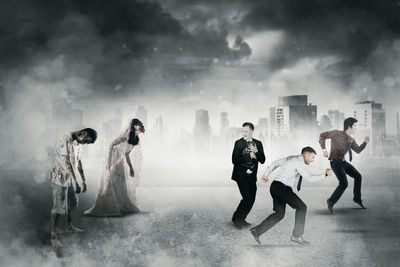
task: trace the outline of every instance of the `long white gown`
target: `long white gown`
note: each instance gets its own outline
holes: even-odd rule
[[[113,148],[110,168],[107,168],[107,163],[108,151],[106,151],[106,159],[104,165],[104,169],[100,180],[95,202],[91,208],[83,213],[87,215],[98,216],[119,216],[125,213],[139,212],[139,210],[135,204],[136,202],[136,198],[135,194],[142,157],[141,156],[141,150],[140,139],[138,144],[134,146],[128,143],[129,135],[129,127],[121,136],[117,138],[119,144],[114,146]],[[125,153],[130,152],[132,151],[133,157],[132,163],[134,168],[134,177],[130,177],[129,173],[125,173]]]

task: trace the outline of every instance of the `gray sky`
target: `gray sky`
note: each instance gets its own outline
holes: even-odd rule
[[[319,116],[329,109],[338,109],[347,112],[351,104],[359,100],[375,100],[383,103],[387,111],[389,133],[393,134],[395,113],[398,108],[400,73],[400,6],[398,1],[323,1],[307,0],[299,2],[274,0],[266,1],[190,1],[170,0],[157,2],[124,0],[112,1],[100,0],[96,1],[60,0],[50,1],[4,0],[0,12],[0,120],[3,129],[14,129],[12,147],[39,142],[46,131],[46,118],[53,109],[52,101],[63,98],[84,111],[85,126],[100,125],[119,106],[127,118],[132,118],[138,105],[145,105],[149,110],[150,119],[165,113],[167,124],[191,129],[194,122],[194,109],[204,108],[209,110],[213,129],[217,130],[220,111],[228,111],[231,123],[237,125],[246,120],[257,121],[259,117],[268,117],[268,107],[276,104],[278,96],[294,94],[308,94],[310,102],[317,104]]]

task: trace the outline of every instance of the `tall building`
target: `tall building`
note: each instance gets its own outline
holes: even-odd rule
[[[328,115],[323,115],[320,120],[319,127],[319,131],[324,132],[322,131],[327,131],[332,130],[333,127],[330,119]]]
[[[382,141],[385,136],[385,111],[382,107],[382,103],[377,103],[374,101],[361,101],[355,103],[353,109],[353,116],[359,121],[357,123],[359,131],[358,135],[360,138],[364,136],[370,136],[369,153],[371,155],[382,155]]]
[[[260,139],[260,140],[265,142],[265,140],[268,136],[268,118],[266,118],[262,117],[264,118],[259,118],[258,123],[255,127],[255,137]]]
[[[117,137],[121,134],[122,130],[122,112],[119,108],[115,110],[114,118],[112,118],[103,123],[103,138],[104,144],[106,147]]]
[[[161,138],[163,137],[164,133],[164,121],[161,115],[159,115],[156,119],[155,131],[158,137]]]
[[[208,152],[209,150],[210,141],[211,133],[211,128],[209,122],[209,115],[207,110],[197,110],[196,113],[194,131],[194,139],[195,151],[200,152]]]
[[[147,109],[143,106],[139,106],[137,109],[136,117],[143,123],[145,127],[149,125],[147,123],[148,119],[148,113]]]
[[[226,112],[221,112],[220,115],[220,136],[222,136],[226,135],[229,130],[229,126],[228,113]]]
[[[332,124],[333,129],[338,130],[342,130],[343,128],[343,123],[345,118],[344,113],[339,111],[340,110],[328,110],[328,116]]]
[[[279,105],[276,107],[270,107],[271,134],[275,136],[298,136],[304,133],[309,133],[315,131],[317,126],[317,105],[308,104],[308,99],[307,95],[294,95],[292,96],[285,96],[279,98]]]

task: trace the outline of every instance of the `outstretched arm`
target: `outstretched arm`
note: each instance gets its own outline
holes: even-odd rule
[[[311,182],[316,182],[326,177],[327,170],[323,173],[313,174],[308,170],[304,164],[298,164],[296,167],[297,171],[301,174],[300,175],[306,179]]]
[[[369,141],[369,136],[368,138],[366,137],[364,142],[360,145],[357,144],[356,141],[353,141],[350,146],[351,146],[351,149],[357,153],[358,153],[358,154],[362,152],[362,150],[364,150],[366,146],[368,141]]]

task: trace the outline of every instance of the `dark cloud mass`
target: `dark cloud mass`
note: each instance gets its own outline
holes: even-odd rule
[[[84,1],[68,0],[46,1],[42,0],[34,1],[19,0],[17,1],[5,1],[2,5],[0,23],[0,60],[2,69],[7,70],[13,67],[23,66],[52,56],[63,55],[67,66],[74,66],[73,62],[91,66],[91,80],[96,90],[113,92],[114,87],[118,84],[126,85],[120,92],[131,88],[139,83],[146,70],[158,67],[163,64],[176,64],[180,57],[184,59],[189,57],[206,59],[196,61],[202,63],[210,64],[215,57],[222,58],[233,61],[250,55],[251,51],[245,41],[241,39],[234,47],[230,48],[226,39],[228,32],[222,27],[213,27],[209,25],[199,25],[189,33],[178,20],[174,18],[156,2],[119,0],[115,1]],[[196,64],[181,59],[182,70]],[[169,56],[170,62],[162,62],[157,59],[161,56]]]
[[[380,42],[398,38],[400,33],[400,1],[363,1],[359,0],[347,1],[343,0],[333,1],[308,0],[304,1],[286,1],[273,0],[269,1],[249,1],[248,12],[242,22],[242,26],[259,31],[264,29],[281,30],[285,32],[285,41],[277,50],[271,64],[277,68],[287,65],[300,58],[306,56],[336,55],[341,57],[352,65],[363,64]]]
[[[400,0],[158,0],[2,0],[0,7],[0,199],[0,266],[265,266],[281,266],[283,260],[292,267],[301,262],[306,266],[364,266],[370,264],[369,256],[376,255],[380,266],[398,255],[393,238],[398,236],[399,209],[387,203],[398,203],[398,157],[378,157],[365,162],[364,151],[355,163],[363,163],[363,183],[369,214],[351,207],[351,191],[335,221],[321,213],[326,197],[337,183],[335,178],[328,180],[325,190],[321,183],[301,194],[310,197],[310,223],[307,235],[314,244],[310,251],[290,246],[290,233],[279,230],[265,237],[266,247],[251,246],[248,231],[237,232],[229,226],[234,201],[239,201],[239,192],[231,181],[231,145],[223,134],[221,112],[228,112],[230,138],[240,138],[240,132],[233,133],[245,120],[259,124],[270,116],[269,108],[277,105],[279,96],[307,94],[309,102],[318,106],[318,119],[331,108],[352,116],[355,101],[374,100],[382,103],[386,111],[386,137],[377,143],[383,148],[393,144],[398,133],[396,113],[400,108]],[[144,106],[148,112],[143,145],[143,168],[137,194],[141,213],[121,218],[93,218],[81,216],[93,203],[107,147],[137,113],[138,106]],[[97,143],[84,147],[83,164],[88,183],[88,192],[81,196],[73,222],[87,229],[84,235],[60,234],[65,247],[56,253],[50,246],[49,215],[52,203],[48,171],[53,163],[54,145],[61,134],[90,126],[98,131]],[[295,153],[306,144],[318,147],[318,135],[309,135],[297,142],[293,139],[276,149],[275,136],[268,134],[263,141],[268,163],[287,153]],[[207,109],[212,153],[196,154],[195,110]],[[255,223],[264,217],[270,196],[261,191],[261,196],[250,221]],[[292,227],[294,212],[278,226],[288,231]],[[317,167],[323,168],[321,155]]]

